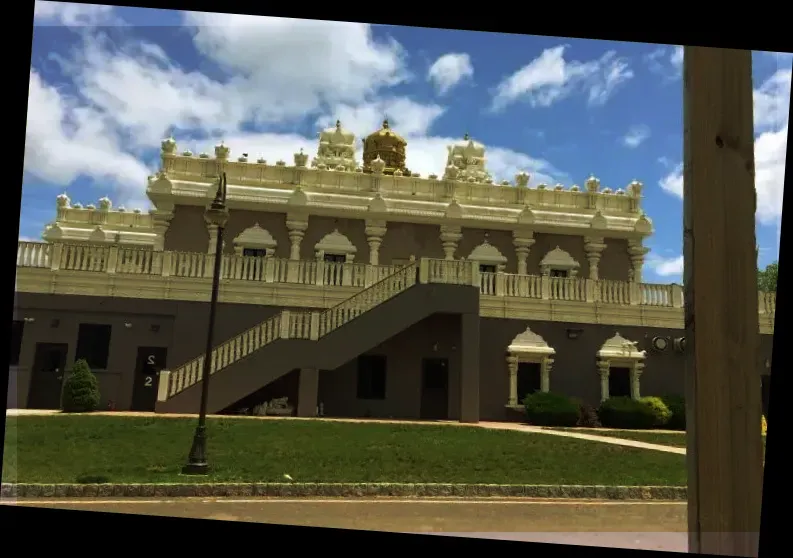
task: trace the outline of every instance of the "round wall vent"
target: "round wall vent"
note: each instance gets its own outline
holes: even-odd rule
[[[668,347],[668,340],[663,337],[654,337],[652,341],[652,345],[653,349],[660,352],[665,351]]]
[[[674,341],[674,346],[676,351],[679,352],[684,352],[686,348],[686,338],[684,337],[679,337],[681,338],[676,338]]]

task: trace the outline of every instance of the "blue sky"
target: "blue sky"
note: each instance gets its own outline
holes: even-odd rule
[[[54,218],[55,196],[66,190],[73,200],[87,205],[108,194],[117,206],[147,208],[145,177],[157,169],[160,140],[172,132],[182,150],[207,151],[222,138],[235,154],[287,160],[300,148],[316,152],[316,131],[338,119],[359,137],[377,129],[384,116],[408,139],[408,167],[424,175],[443,172],[446,145],[468,133],[488,147],[488,167],[498,180],[511,179],[522,169],[532,174],[532,183],[582,184],[591,173],[612,189],[623,188],[634,178],[645,184],[643,205],[655,226],[645,281],[680,282],[682,237],[682,119],[681,48],[670,46],[358,24],[37,2],[32,54],[20,238],[38,238],[44,225]],[[758,218],[757,236],[763,265],[777,258],[791,80],[790,54],[754,53]]]

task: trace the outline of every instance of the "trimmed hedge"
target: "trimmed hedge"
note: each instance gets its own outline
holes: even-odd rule
[[[577,425],[580,413],[579,405],[572,399],[564,395],[547,392],[537,392],[526,397],[523,402],[529,424],[540,426],[572,427]]]
[[[646,402],[639,400],[635,400],[629,397],[612,397],[602,402],[598,410],[598,415],[604,427],[626,429],[650,429],[657,423],[658,419],[655,409]]]
[[[670,418],[666,426],[667,429],[686,431],[686,417],[685,400],[683,396],[677,395],[666,395],[661,397],[661,400],[665,403],[671,414]]]
[[[100,397],[99,387],[97,378],[91,371],[85,359],[80,359],[75,362],[65,381],[63,395],[62,408],[64,412],[73,413],[82,413],[95,411],[99,405]]]
[[[651,408],[655,419],[653,427],[658,428],[666,427],[672,415],[670,410],[660,397],[641,397],[640,402]]]

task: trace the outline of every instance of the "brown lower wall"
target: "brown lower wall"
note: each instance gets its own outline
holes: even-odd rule
[[[204,349],[208,312],[208,303],[18,293],[14,319],[34,318],[34,322],[25,324],[19,364],[9,382],[8,406],[26,406],[36,342],[60,342],[69,344],[67,363],[73,363],[79,323],[107,323],[113,326],[108,371],[95,371],[99,380],[103,404],[112,399],[120,411],[130,408],[137,348],[141,346],[162,346],[168,349],[167,366],[175,367],[200,354]],[[658,395],[683,392],[684,356],[671,347],[663,353],[653,352],[649,344],[654,336],[680,337],[681,330],[484,318],[479,319],[480,420],[505,420],[508,416],[505,406],[509,391],[505,349],[515,337],[529,326],[557,351],[550,378],[550,390],[582,398],[593,405],[599,403],[600,382],[595,365],[595,355],[604,342],[618,332],[649,353],[641,380],[642,395]],[[456,419],[460,414],[461,334],[461,316],[435,314],[367,352],[386,356],[388,360],[386,399],[378,401],[363,401],[356,398],[356,359],[333,370],[319,373],[318,402],[322,402],[326,416],[418,418],[420,408],[421,364],[423,358],[439,357],[449,359],[449,418]],[[241,332],[282,309],[274,307],[256,307],[251,305],[219,304],[215,338],[220,341]],[[762,335],[757,367],[763,373],[765,359],[771,357],[773,336]],[[568,328],[581,329],[580,334],[575,340],[568,336]],[[150,331],[153,324],[159,325],[159,332]],[[60,320],[58,327],[51,327],[54,319]]]

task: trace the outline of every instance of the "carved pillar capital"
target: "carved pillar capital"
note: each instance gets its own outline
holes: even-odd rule
[[[308,227],[308,220],[305,218],[301,218],[288,215],[286,223],[288,231],[288,236],[290,240],[290,260],[300,260],[300,247],[306,231]]]
[[[643,266],[646,254],[651,250],[643,245],[641,239],[629,239],[628,244],[628,254],[631,262],[632,276],[632,281],[638,283],[642,282],[642,274]]]
[[[377,220],[367,220],[365,223],[365,233],[367,238],[367,242],[369,246],[369,261],[370,265],[379,265],[379,249],[387,230],[385,221]]]
[[[457,226],[452,226],[444,225],[440,227],[440,237],[446,260],[453,260],[458,244],[462,237],[461,228]]]
[[[519,358],[513,354],[509,354],[506,358],[507,366],[509,373],[509,392],[508,405],[515,406],[518,404],[517,384],[517,377]]]
[[[589,278],[596,281],[599,279],[599,263],[603,252],[606,248],[606,245],[602,237],[584,237],[584,249],[589,265]]]
[[[523,275],[527,274],[527,261],[531,248],[536,242],[531,231],[513,231],[513,244],[515,248],[515,252],[517,261],[517,273]]]

